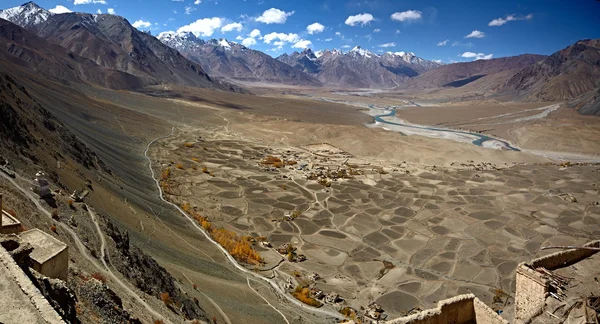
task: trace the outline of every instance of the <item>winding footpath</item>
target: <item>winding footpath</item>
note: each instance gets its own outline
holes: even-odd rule
[[[149,142],[144,153],[144,155],[148,162],[148,166],[153,180],[154,180],[159,193],[159,197],[161,200],[177,209],[205,238],[222,252],[232,266],[247,276],[247,280],[251,278],[268,283],[279,296],[282,297],[292,304],[305,310],[306,311],[323,315],[334,318],[340,318],[343,316],[337,312],[331,311],[325,309],[315,308],[307,305],[299,301],[285,292],[277,283],[276,281],[268,278],[249,270],[241,265],[219,244],[199,226],[195,220],[188,215],[177,205],[165,199],[163,191],[152,167],[152,161],[148,155],[148,152],[152,144],[159,140],[168,138],[174,135],[175,127],[173,127],[170,134],[158,137]],[[287,323],[288,321],[284,314],[268,302],[266,303],[279,313]],[[260,293],[261,298],[265,299]]]
[[[149,311],[155,319],[160,319],[169,323],[171,322],[153,309],[136,293],[131,289],[113,273],[107,265],[104,259],[104,248],[105,244],[104,237],[100,234],[101,244],[101,260],[104,266],[99,265],[96,259],[89,254],[88,250],[84,245],[76,233],[67,225],[61,222],[56,222],[60,228],[69,234],[72,238],[78,250],[81,254],[84,257],[100,271],[108,273],[113,280],[115,282],[121,286],[126,292]],[[7,175],[0,171],[0,175],[11,183],[16,188],[32,201],[40,212],[50,219],[52,219],[51,213],[43,207],[39,200],[28,190],[24,188]],[[18,177],[26,181],[26,179],[15,172]],[[94,221],[99,232],[101,234],[98,224]]]

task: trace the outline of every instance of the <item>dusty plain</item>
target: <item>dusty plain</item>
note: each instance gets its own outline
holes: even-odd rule
[[[157,260],[175,276],[183,289],[221,323],[314,323],[335,321],[335,317],[298,307],[275,293],[267,284],[233,268],[221,252],[206,239],[183,214],[161,200],[145,155],[147,149],[156,177],[164,168],[172,167],[177,194],[166,197],[174,203],[190,202],[216,225],[243,235],[264,236],[276,247],[291,241],[308,260],[301,262],[288,262],[272,249],[255,246],[267,262],[262,267],[264,276],[273,276],[283,286],[291,276],[294,284],[305,283],[314,271],[323,277],[315,282],[325,293],[337,292],[343,300],[337,305],[326,304],[322,309],[335,313],[345,304],[357,308],[377,301],[391,318],[417,308],[429,307],[442,298],[470,290],[490,304],[497,289],[505,292],[502,306],[511,302],[513,271],[518,262],[541,254],[538,246],[551,243],[578,244],[598,235],[599,210],[591,203],[598,201],[599,165],[557,166],[556,155],[533,154],[526,149],[571,153],[588,152],[582,156],[592,160],[600,123],[562,107],[542,119],[523,121],[504,138],[500,132],[491,132],[524,148],[521,152],[481,148],[470,143],[401,134],[373,126],[368,106],[405,106],[396,113],[411,122],[435,126],[461,122],[452,112],[446,119],[437,119],[443,108],[461,110],[472,119],[545,107],[549,103],[504,105],[490,102],[444,103],[438,98],[393,93],[310,89],[252,88],[253,96],[187,88],[163,86],[147,89],[142,93],[35,83],[35,92],[53,99],[46,107],[104,160],[112,174],[95,175],[70,171],[68,161],[56,169],[62,184],[75,189],[83,188],[89,178],[95,187],[86,200],[97,212],[128,231],[132,242]],[[327,172],[352,169],[352,179],[329,179],[330,187],[319,184],[310,173]],[[259,162],[269,155],[295,160],[299,164],[267,171]],[[282,221],[287,212],[301,212],[294,221]],[[32,175],[37,171],[18,165],[20,173]],[[477,130],[467,119],[464,125],[446,125]],[[138,308],[139,317],[151,321],[151,317]],[[546,141],[535,141],[537,134],[546,134]],[[128,301],[128,307],[134,310],[140,306]],[[35,76],[21,73],[21,77],[35,80]]]
[[[595,204],[599,199],[600,166],[595,163],[565,166],[556,157],[529,151],[529,147],[554,152],[570,147],[565,153],[595,161],[594,149],[585,146],[599,136],[599,122],[579,116],[562,107],[543,116],[536,116],[554,103],[507,103],[487,101],[447,104],[415,99],[386,98],[381,93],[364,95],[318,91],[293,94],[285,90],[260,89],[254,92],[271,100],[275,108],[223,109],[186,98],[168,99],[186,109],[186,122],[181,124],[171,137],[159,140],[150,150],[156,173],[170,168],[173,190],[168,199],[180,205],[187,203],[217,226],[270,243],[272,247],[254,243],[266,262],[256,270],[290,288],[300,285],[316,286],[326,294],[340,294],[340,301],[323,306],[335,310],[348,306],[359,309],[374,301],[382,306],[390,318],[434,306],[436,301],[470,291],[495,308],[510,309],[516,264],[542,254],[540,246],[583,243],[600,234],[600,208]],[[414,123],[487,133],[517,143],[531,135],[524,130],[531,128],[551,135],[552,127],[560,128],[565,118],[573,117],[570,125],[583,122],[586,126],[580,132],[562,134],[563,141],[586,144],[576,147],[548,140],[546,146],[525,145],[519,153],[483,148],[471,144],[403,134],[369,126],[362,115],[370,105],[399,106],[398,115]],[[307,261],[291,262],[275,250],[284,244],[292,244]],[[298,163],[278,168],[262,163],[269,156]],[[306,108],[299,114],[280,105],[290,99]],[[510,125],[502,130],[485,128],[491,118]],[[210,118],[209,124],[199,116]],[[337,176],[341,170],[348,176]],[[316,272],[320,279],[310,278]]]

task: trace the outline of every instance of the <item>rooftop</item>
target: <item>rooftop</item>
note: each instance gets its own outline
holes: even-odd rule
[[[62,242],[48,234],[36,228],[22,233],[21,232],[20,236],[23,241],[29,243],[33,246],[34,250],[30,255],[31,258],[35,260],[39,263],[44,263],[58,254],[67,248],[66,244]]]

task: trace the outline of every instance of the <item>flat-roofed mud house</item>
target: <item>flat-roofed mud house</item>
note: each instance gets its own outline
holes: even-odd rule
[[[19,234],[23,242],[30,243],[34,249],[33,250],[30,255],[32,263],[32,268],[43,275],[52,278],[57,278],[66,281],[68,274],[68,246],[64,243],[44,232],[36,228]]]

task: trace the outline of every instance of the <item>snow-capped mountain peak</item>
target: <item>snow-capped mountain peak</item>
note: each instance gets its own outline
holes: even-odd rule
[[[20,26],[25,28],[37,25],[46,21],[53,13],[40,7],[33,2],[28,2],[20,6],[11,8],[0,10],[0,18],[10,21]]]
[[[352,50],[350,50],[348,54],[355,55],[359,55],[368,58],[378,57],[379,56],[369,51],[364,49],[359,46],[355,46]]]

